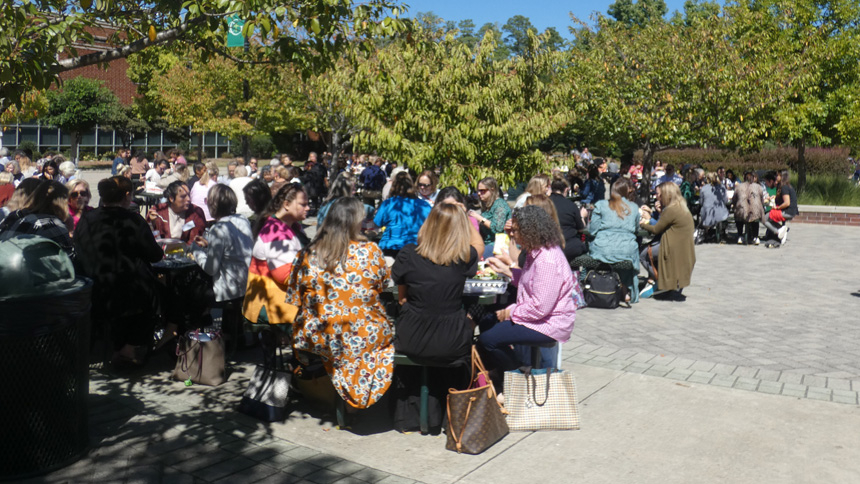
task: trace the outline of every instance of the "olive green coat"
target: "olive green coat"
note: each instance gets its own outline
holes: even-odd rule
[[[641,225],[645,230],[658,235],[662,233],[657,263],[657,273],[658,277],[657,286],[659,290],[673,290],[683,288],[689,285],[695,262],[695,251],[694,236],[695,226],[691,213],[680,206],[674,204],[663,211],[656,225]]]

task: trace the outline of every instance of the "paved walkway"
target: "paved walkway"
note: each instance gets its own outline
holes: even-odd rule
[[[860,244],[860,228],[799,224],[793,224],[785,247],[770,250],[762,246],[717,245],[713,244],[697,246],[697,261],[691,287],[684,290],[687,300],[681,303],[646,299],[629,310],[585,309],[579,313],[572,339],[564,348],[567,361],[700,383],[846,403],[857,404],[860,387],[860,326],[856,315],[860,313],[860,258],[856,255]]]
[[[860,339],[854,323],[860,304],[860,283],[853,280],[860,266],[853,256],[860,244],[860,228],[794,224],[785,248],[706,245],[697,247],[698,264],[685,303],[644,300],[630,309],[580,311],[571,341],[564,345],[564,368],[577,376],[583,427],[579,432],[512,433],[480,456],[459,455],[444,449],[445,436],[402,435],[392,430],[385,402],[360,413],[350,432],[335,429],[331,410],[294,400],[286,422],[263,423],[234,411],[259,356],[256,350],[238,354],[228,382],[218,387],[186,386],[170,379],[169,359],[161,355],[136,377],[114,377],[95,369],[91,370],[91,450],[80,462],[29,482],[140,482],[405,483],[564,482],[574,479],[597,483],[860,482],[860,435],[855,430],[860,424]]]

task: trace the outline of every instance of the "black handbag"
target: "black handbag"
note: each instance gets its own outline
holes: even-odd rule
[[[623,284],[619,275],[613,271],[608,264],[601,264],[598,268],[589,271],[585,278],[583,289],[585,299],[587,307],[609,309],[614,309],[626,301],[628,293],[628,288]]]

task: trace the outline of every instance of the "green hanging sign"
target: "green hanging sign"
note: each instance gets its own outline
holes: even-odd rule
[[[242,33],[245,21],[239,18],[238,15],[234,14],[228,18],[227,47],[244,47],[245,39]]]

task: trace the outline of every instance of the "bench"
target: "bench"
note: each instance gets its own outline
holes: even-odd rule
[[[425,435],[429,433],[429,368],[433,367],[442,368],[447,368],[451,365],[439,364],[435,364],[425,361],[418,361],[413,359],[406,355],[400,354],[394,354],[394,366],[416,366],[422,368],[421,377],[419,416],[419,424],[421,433]],[[335,409],[337,424],[340,428],[346,428],[347,422],[346,402],[340,398],[336,398]]]
[[[639,299],[638,280],[639,268],[634,266],[629,260],[616,263],[608,264],[613,272],[618,273],[622,281],[628,288],[630,292],[630,303],[636,303]],[[596,269],[605,263],[593,258],[588,253],[577,257],[570,262],[571,269],[575,271],[582,271],[584,278],[584,273],[588,270]]]

